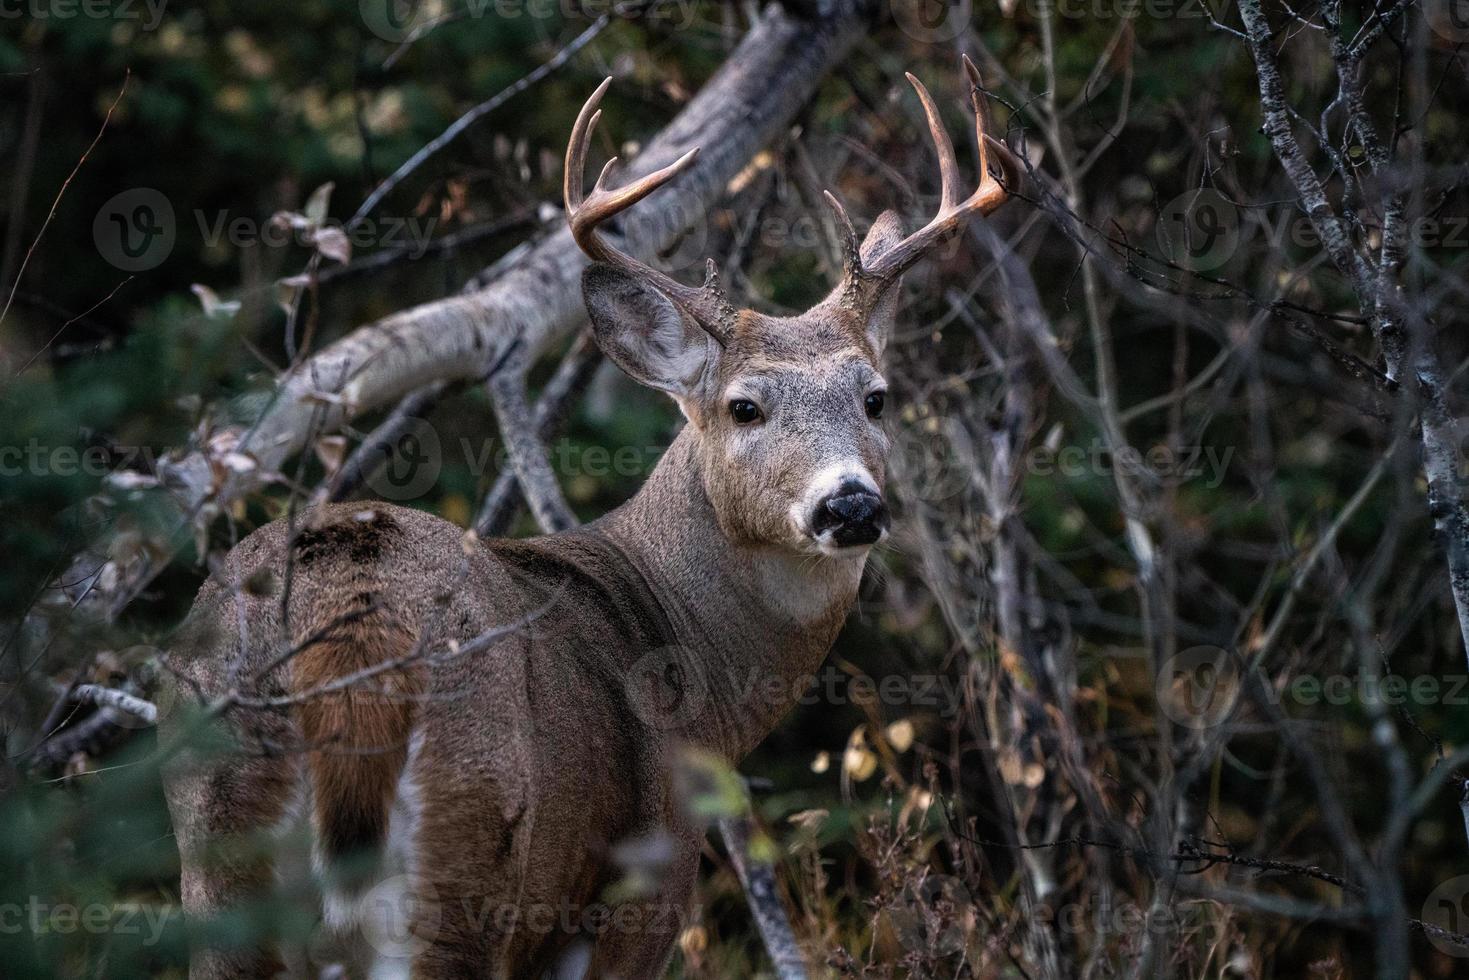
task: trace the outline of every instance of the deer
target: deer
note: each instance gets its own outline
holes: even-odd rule
[[[590,260],[581,283],[592,332],[605,356],[635,381],[671,396],[684,422],[634,497],[584,526],[533,538],[482,540],[425,511],[370,501],[319,505],[294,524],[284,518],[251,532],[210,573],[168,652],[176,705],[159,721],[163,738],[186,732],[184,704],[215,705],[223,746],[182,752],[166,769],[165,790],[181,856],[181,899],[187,918],[201,922],[263,901],[305,875],[317,890],[321,933],[353,976],[653,979],[667,967],[694,893],[704,829],[679,801],[674,768],[688,746],[736,766],[799,700],[854,605],[869,552],[890,533],[885,464],[890,445],[882,355],[897,313],[901,275],[935,248],[1002,204],[1022,178],[1007,145],[988,134],[978,69],[964,58],[978,148],[979,186],[968,195],[934,98],[911,73],[937,157],[942,195],[932,220],[910,235],[891,209],[860,240],[842,203],[824,194],[842,240],[843,278],[821,302],[798,316],[767,316],[729,301],[711,259],[702,286],[688,286],[615,247],[603,226],[694,165],[698,149],[616,190],[608,186],[615,156],[586,193],[584,170],[607,78],[577,115],[565,157],[564,202],[573,240]],[[197,942],[190,958],[194,980],[273,976],[310,967],[279,942]],[[621,888],[630,847],[658,868],[643,889]],[[386,907],[407,917],[395,926],[374,919]]]

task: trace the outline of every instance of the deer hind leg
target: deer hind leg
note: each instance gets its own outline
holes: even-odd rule
[[[532,980],[526,969],[527,944],[517,935],[534,809],[534,794],[523,764],[510,765],[507,758],[519,755],[512,737],[495,744],[488,759],[467,760],[454,753],[443,754],[427,747],[418,771],[419,812],[414,835],[414,873],[411,878],[413,919],[409,932],[414,951],[411,975],[415,980]]]
[[[583,976],[588,980],[654,980],[665,975],[674,944],[688,918],[686,905],[656,900],[624,903],[613,908],[605,927],[598,931],[590,965]]]
[[[173,767],[165,776],[165,791],[179,847],[182,868],[181,893],[185,915],[196,926],[206,930],[205,937],[196,941],[190,967],[191,980],[241,980],[275,976],[285,971],[286,964],[277,945],[268,935],[269,923],[262,923],[259,938],[246,946],[222,945],[208,938],[208,924],[213,919],[276,907],[270,900],[276,881],[272,831],[291,822],[293,804],[300,799],[301,767],[289,757],[268,758],[231,756],[198,763],[189,760]]]
[[[698,841],[692,841],[679,846],[678,856],[668,868],[658,893],[643,900],[615,906],[597,932],[595,947],[590,966],[585,975],[588,980],[640,980],[665,976],[675,942],[688,920],[689,903],[696,880],[698,861]]]
[[[450,811],[433,811],[424,821],[417,845],[421,872],[416,878],[415,918],[411,931],[416,948],[411,976],[416,980],[467,980],[472,977],[505,980],[523,977],[510,948],[520,897],[518,891],[523,878],[513,857],[521,834],[497,820],[479,821],[473,819],[484,810],[463,806]],[[454,814],[471,819],[453,820]]]

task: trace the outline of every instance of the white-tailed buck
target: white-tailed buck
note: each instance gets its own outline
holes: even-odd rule
[[[199,920],[268,903],[273,890],[304,878],[323,894],[319,943],[344,948],[351,976],[655,978],[665,966],[694,884],[702,835],[676,803],[670,772],[677,752],[690,743],[735,763],[772,730],[826,654],[855,598],[868,550],[886,535],[883,346],[897,307],[899,276],[935,246],[1001,203],[1020,176],[1013,156],[985,133],[977,70],[966,60],[979,149],[979,188],[967,196],[934,100],[911,74],[937,150],[943,195],[935,218],[906,238],[894,211],[883,213],[860,244],[840,203],[826,195],[846,239],[844,279],[826,299],[799,317],[775,318],[730,304],[712,270],[700,289],[683,285],[612,247],[597,227],[689,168],[696,152],[619,190],[606,187],[611,162],[587,194],[582,175],[605,81],[578,115],[566,155],[565,202],[574,240],[593,261],[583,277],[584,298],[602,351],[632,378],[671,395],[688,420],[642,488],[628,503],[585,527],[535,539],[476,541],[457,526],[419,511],[369,502],[327,506],[297,522],[265,525],[240,543],[202,589],[171,656],[182,696],[221,706],[232,749],[191,753],[170,767],[167,794],[180,845],[184,910]],[[311,967],[276,946],[198,941],[191,976],[256,978]],[[661,868],[652,892],[626,888],[619,862],[637,846]],[[409,922],[376,922],[384,904]],[[182,735],[177,707],[164,726]]]

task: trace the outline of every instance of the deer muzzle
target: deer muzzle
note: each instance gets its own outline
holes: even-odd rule
[[[881,496],[858,481],[847,481],[832,494],[819,501],[811,520],[811,526],[818,540],[825,540],[838,547],[853,547],[870,545],[879,541],[889,527],[890,519],[888,510]]]

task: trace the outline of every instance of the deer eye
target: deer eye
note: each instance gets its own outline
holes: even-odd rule
[[[738,425],[748,425],[760,420],[762,416],[759,407],[752,402],[744,399],[734,399],[729,404],[729,408],[732,419]]]
[[[864,400],[864,407],[868,417],[875,420],[880,418],[883,412],[885,403],[885,391],[875,391],[868,394]]]

